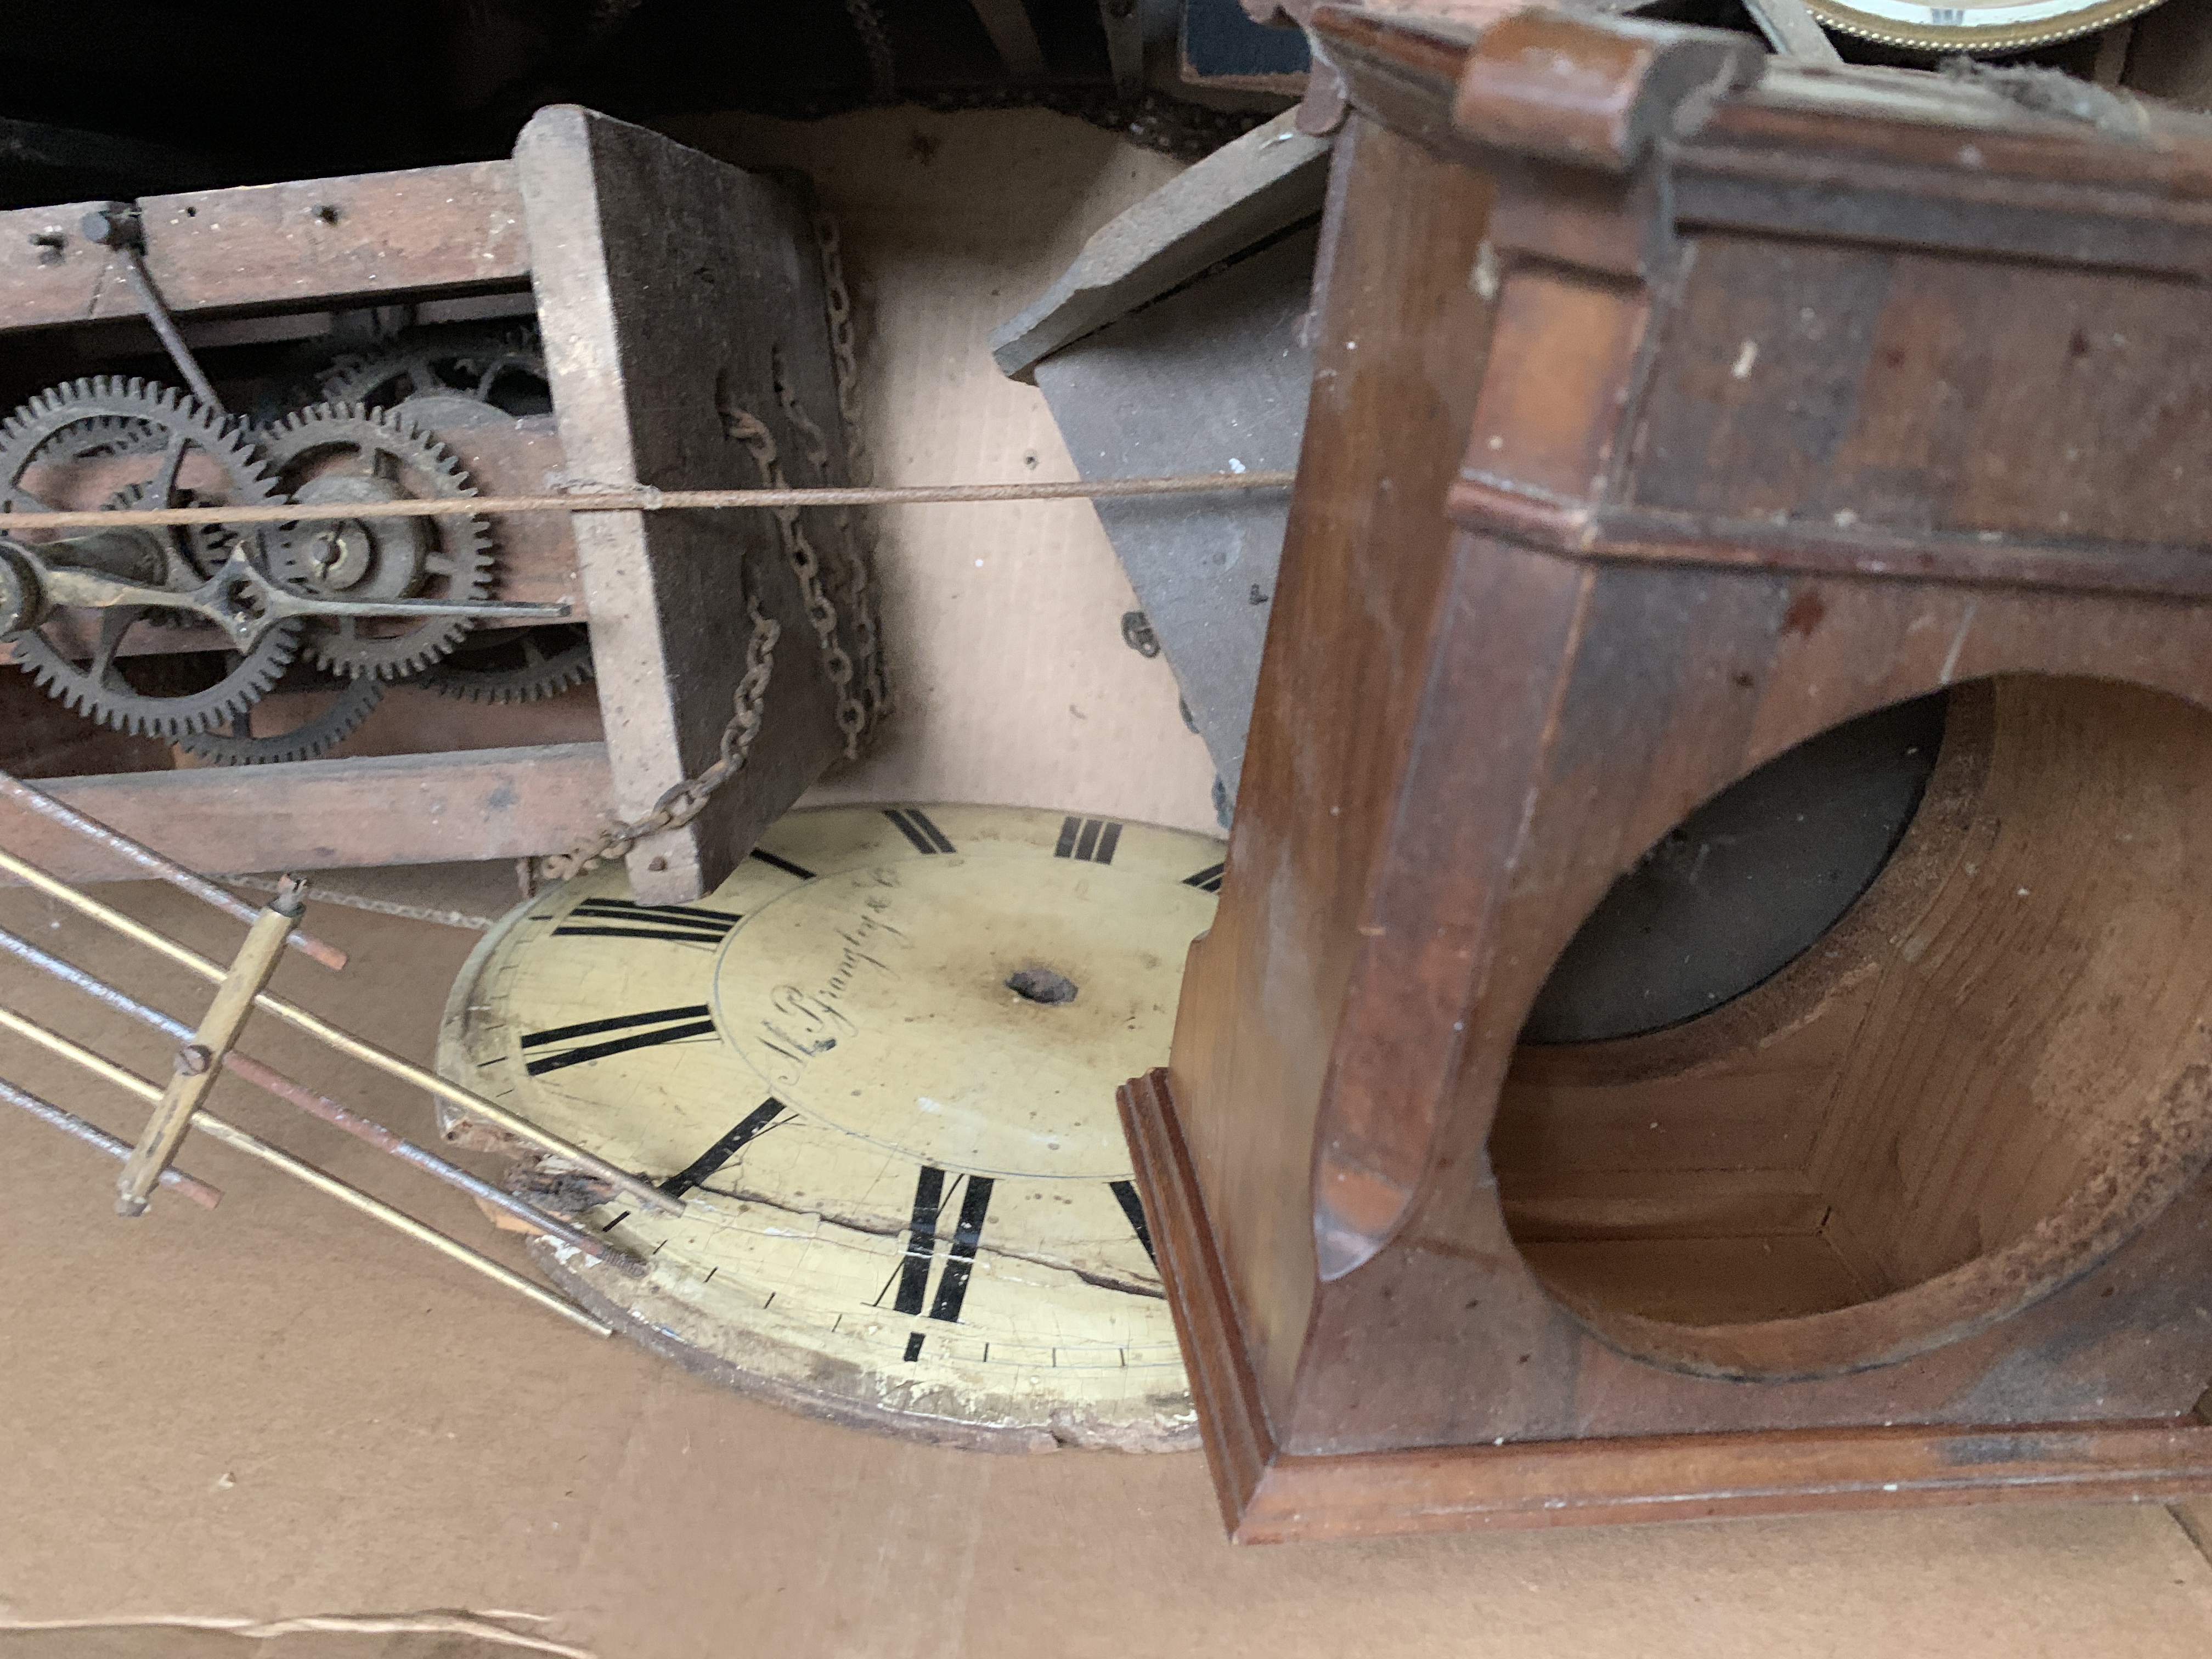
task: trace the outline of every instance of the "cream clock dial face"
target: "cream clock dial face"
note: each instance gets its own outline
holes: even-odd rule
[[[694,1369],[827,1415],[954,1442],[1173,1446],[1192,1443],[1189,1395],[1113,1098],[1121,1082],[1166,1060],[1186,950],[1210,922],[1224,851],[1218,840],[1142,825],[1027,810],[933,806],[793,813],[719,890],[692,906],[638,906],[619,867],[594,872],[522,906],[488,937],[466,967],[448,1009],[438,1062],[445,1073],[686,1199],[687,1214],[670,1218],[617,1201],[587,1212],[611,1241],[650,1261],[647,1278],[631,1280],[578,1253],[539,1247],[548,1267],[575,1293]]]
[[[1984,52],[2014,50],[2069,39],[2110,27],[2151,9],[2159,0],[1965,0],[1954,5],[1925,4],[1911,0],[1807,0],[1817,19],[1845,33],[1886,43],[1933,51]]]

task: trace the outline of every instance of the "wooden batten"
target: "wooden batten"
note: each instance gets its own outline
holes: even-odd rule
[[[519,191],[511,161],[488,162],[152,197],[139,203],[145,226],[147,268],[167,307],[179,313],[374,304],[416,295],[514,289],[526,285],[531,270]],[[81,219],[105,204],[87,202],[0,212],[0,330],[60,326],[143,313],[107,249],[83,237]],[[40,235],[58,235],[59,244],[35,244]]]
[[[591,836],[603,820],[612,798],[607,756],[603,744],[574,744],[310,761],[286,764],[50,779],[40,784],[47,793],[195,871],[217,873],[520,859],[561,851]],[[18,855],[73,883],[141,878],[143,873],[67,831],[18,809],[0,805],[0,842]]]

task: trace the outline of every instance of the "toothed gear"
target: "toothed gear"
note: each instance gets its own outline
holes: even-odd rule
[[[301,592],[336,599],[482,599],[491,595],[494,567],[489,528],[480,517],[347,519],[343,506],[400,500],[471,496],[476,490],[453,455],[397,409],[373,411],[352,403],[297,410],[262,432],[262,452],[290,500],[302,506],[338,508],[328,517],[302,520],[269,538],[271,574]],[[343,617],[309,623],[303,647],[319,666],[339,676],[394,680],[412,677],[451,652],[471,628],[468,618],[373,619]]]
[[[204,576],[211,576],[226,562],[240,541],[238,533],[220,524],[179,526],[176,529],[179,550]],[[130,510],[150,506],[149,483],[138,482],[113,491],[101,504],[102,510]],[[174,491],[174,506],[199,507],[216,505],[191,489]],[[169,612],[178,625],[200,625],[203,619],[189,612]],[[100,455],[153,453],[143,449],[126,452],[101,451]]]
[[[162,447],[161,431],[147,422],[130,417],[105,416],[88,424],[104,435],[81,452],[82,458],[87,459],[157,453]]]
[[[358,403],[369,409],[401,408],[423,428],[434,432],[446,425],[480,418],[487,405],[511,416],[551,412],[550,386],[540,339],[534,326],[501,331],[477,328],[441,329],[434,327],[404,331],[375,350],[339,356],[320,377],[320,394],[328,401]]]
[[[427,669],[414,683],[443,695],[479,703],[511,704],[538,701],[591,680],[594,675],[588,631],[583,624],[557,624],[538,628],[482,630],[471,635],[452,654]]]
[[[251,720],[250,712],[239,717],[229,730],[191,734],[178,739],[177,748],[197,758],[222,765],[246,765],[306,760],[319,757],[352,734],[383,700],[385,683],[371,678],[337,680],[322,688],[331,695],[328,705],[304,724],[283,733],[258,736],[237,728]]]
[[[148,460],[150,476],[112,490],[106,507],[259,505],[281,497],[239,425],[180,392],[137,379],[104,376],[77,380],[38,393],[0,426],[0,530],[5,530],[7,513],[85,504],[41,499],[25,483],[34,466],[139,456]],[[15,663],[51,695],[85,717],[122,732],[167,738],[207,731],[242,714],[275,683],[298,651],[301,626],[291,620],[270,626],[246,653],[118,654],[132,627],[174,622],[178,613],[158,606],[64,609],[34,629],[10,636]],[[158,532],[168,551],[163,587],[189,593],[228,555],[238,538],[222,529]]]

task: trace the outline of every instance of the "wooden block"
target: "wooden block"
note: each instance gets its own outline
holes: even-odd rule
[[[754,455],[737,436],[745,415],[768,428],[790,483],[843,483],[848,477],[818,257],[806,214],[791,191],[644,131],[574,106],[551,106],[533,116],[515,148],[548,367],[571,478],[619,487],[746,488],[763,482]],[[836,698],[797,574],[769,514],[592,514],[574,526],[620,817],[633,821],[715,759],[745,665],[752,601],[781,626],[760,735],[743,770],[689,826],[651,837],[629,855],[633,891],[644,902],[687,902],[715,885],[842,749]],[[800,521],[828,572],[842,551],[832,515],[809,512]],[[817,463],[794,409],[823,434]]]

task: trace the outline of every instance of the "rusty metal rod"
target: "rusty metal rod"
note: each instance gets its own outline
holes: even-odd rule
[[[131,1145],[88,1121],[0,1078],[0,1101],[14,1105],[119,1162],[127,1158],[131,1149]],[[222,1191],[171,1166],[161,1172],[161,1185],[210,1210],[221,1203]]]
[[[1292,471],[1269,471],[1069,482],[701,490],[624,488],[541,495],[454,497],[344,504],[342,516],[348,520],[489,515],[544,512],[591,513],[878,506],[1126,498],[1284,489],[1296,482]],[[313,517],[311,507],[282,503],[216,507],[55,510],[0,514],[0,531],[294,523]]]
[[[615,1187],[639,1205],[662,1213],[682,1215],[684,1201],[495,1103],[358,1037],[289,1002],[264,991],[254,1003],[348,1054],[463,1107]],[[221,983],[228,970],[151,927],[82,892],[36,866],[0,848],[0,869],[213,983]]]
[[[222,1057],[224,1068],[256,1086],[520,1220],[536,1231],[604,1261],[631,1278],[643,1277],[649,1266],[645,1261],[611,1244],[596,1234],[547,1212],[423,1149],[391,1130],[289,1078],[255,1058],[232,1050]],[[180,1043],[191,1041],[193,1032],[185,1023],[133,999],[121,990],[4,930],[0,930],[0,949]]]
[[[382,1201],[211,1114],[202,1110],[194,1117],[192,1127],[271,1166],[408,1236],[601,1337],[612,1336],[612,1328],[573,1303]]]
[[[120,257],[126,280],[143,312],[170,358],[195,397],[221,416],[228,411],[182,336],[147,270],[139,246],[125,244],[112,247]]]
[[[47,819],[82,836],[161,879],[250,926],[259,914],[258,908],[241,900],[195,872],[4,771],[0,771],[0,795]],[[342,970],[348,959],[343,951],[296,929],[287,943],[328,968]]]
[[[194,1114],[191,1127],[321,1191],[602,1336],[612,1335],[612,1329],[576,1305],[387,1204],[206,1110]],[[0,1008],[0,1025],[13,1029],[59,1056],[73,1061],[149,1104],[159,1102],[162,1088],[77,1043],[4,1008]]]
[[[594,1233],[549,1213],[443,1159],[379,1124],[283,1075],[253,1057],[233,1051],[223,1058],[224,1067],[244,1080],[393,1156],[517,1219],[539,1233],[581,1251],[630,1278],[643,1278],[650,1267],[645,1260],[610,1243]]]

